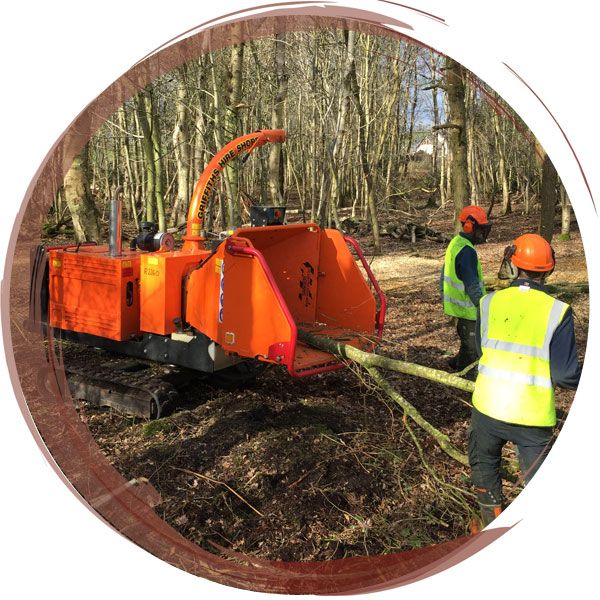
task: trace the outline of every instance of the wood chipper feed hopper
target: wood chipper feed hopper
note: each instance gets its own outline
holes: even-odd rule
[[[201,266],[190,273],[187,284],[186,321],[215,341],[227,352],[286,365],[291,376],[305,376],[341,367],[341,363],[330,354],[307,346],[298,340],[298,330],[331,337],[361,348],[372,349],[377,335],[381,336],[385,309],[385,299],[356,242],[331,229],[322,229],[314,224],[287,225],[237,229]],[[381,304],[378,311],[375,297],[347,245],[353,245],[362,260]]]

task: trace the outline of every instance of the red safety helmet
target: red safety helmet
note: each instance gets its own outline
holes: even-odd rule
[[[553,271],[555,264],[555,257],[554,252],[550,244],[541,236],[537,234],[524,234],[516,239],[513,246],[511,247],[512,253],[510,257],[511,262],[517,267],[526,271],[541,272],[546,272]]]
[[[489,225],[489,224],[485,210],[479,206],[474,205],[470,205],[463,208],[459,215],[459,221],[462,223],[464,232],[468,234],[473,233],[474,223],[481,225]]]

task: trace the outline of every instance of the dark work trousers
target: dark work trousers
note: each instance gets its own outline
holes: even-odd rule
[[[522,475],[526,483],[531,479],[547,455],[550,449],[553,431],[552,427],[525,426],[503,422],[483,414],[473,407],[472,413],[468,444],[469,461],[472,471],[472,482],[476,488],[483,488],[490,491],[498,504],[502,504],[502,492],[500,470],[502,449],[507,440],[513,443],[518,447],[519,461]]]
[[[476,321],[459,318],[457,320],[457,331],[460,342],[459,354],[454,358],[455,364],[451,365],[458,371],[461,371],[469,365],[476,361],[479,357],[476,345]],[[476,376],[476,369],[472,369],[471,373]]]

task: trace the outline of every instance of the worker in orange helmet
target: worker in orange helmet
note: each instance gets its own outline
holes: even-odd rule
[[[475,342],[476,319],[480,299],[485,293],[482,268],[474,245],[486,242],[491,227],[485,211],[479,206],[471,205],[462,209],[459,215],[462,231],[453,238],[447,248],[440,283],[444,313],[457,320],[457,331],[460,342],[460,347],[457,355],[448,361],[450,368],[460,371],[477,360],[477,352]],[[471,371],[472,378],[476,372]]]
[[[554,271],[555,261],[553,249],[545,239],[535,234],[525,234],[516,239],[505,251],[498,277],[514,279],[508,288],[485,295],[481,300],[476,340],[478,351],[481,355],[472,400],[473,405],[469,441],[469,459],[484,526],[488,524],[503,510],[503,501],[500,470],[502,448],[508,440],[517,446],[523,481],[527,483],[532,478],[549,451],[556,420],[554,386],[576,390],[582,370],[577,358],[572,310],[569,305],[548,295],[544,286],[545,280]]]

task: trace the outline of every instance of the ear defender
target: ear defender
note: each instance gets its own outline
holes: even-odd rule
[[[518,271],[517,267],[512,263],[512,257],[516,251],[516,247],[513,243],[513,245],[507,246],[504,250],[503,258],[498,272],[498,279],[503,280],[513,280],[517,277]]]
[[[467,234],[472,234],[474,229],[474,224],[475,224],[474,220],[470,217],[468,217],[466,221],[463,224],[463,231]]]

